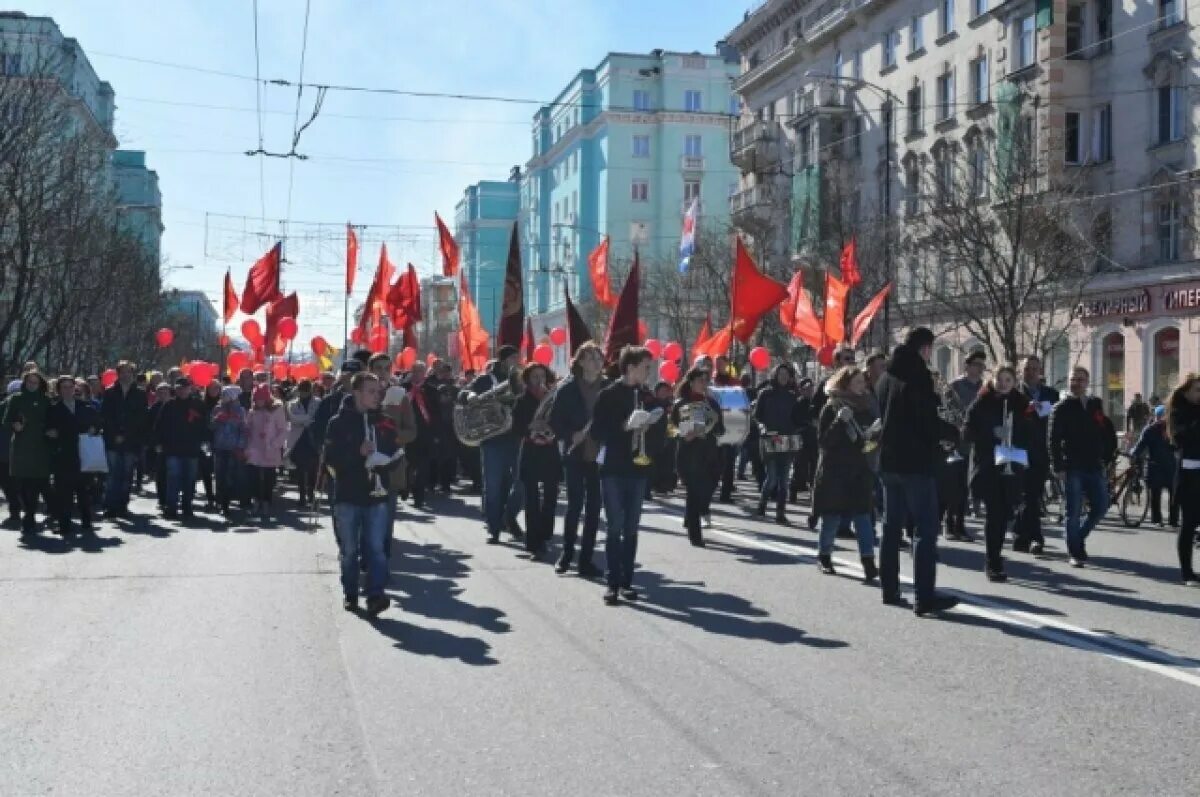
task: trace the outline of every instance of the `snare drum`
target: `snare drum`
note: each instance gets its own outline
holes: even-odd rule
[[[763,455],[798,452],[802,447],[802,439],[799,434],[793,435],[765,435],[760,438],[760,448]]]
[[[745,389],[735,386],[727,387],[710,387],[710,393],[722,409],[725,432],[718,439],[719,445],[740,445],[747,437],[750,427],[750,413],[751,403]]]

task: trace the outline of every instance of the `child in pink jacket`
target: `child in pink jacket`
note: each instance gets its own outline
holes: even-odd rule
[[[265,521],[269,520],[278,469],[282,467],[284,446],[287,438],[288,422],[283,405],[274,399],[268,385],[260,384],[252,392],[252,406],[247,419],[247,432],[246,461],[249,466],[254,506],[252,511]]]

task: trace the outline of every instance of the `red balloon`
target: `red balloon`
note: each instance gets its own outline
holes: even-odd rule
[[[567,333],[563,328],[559,327],[551,328],[550,335],[550,340],[553,345],[558,346],[565,345],[567,338]]]
[[[118,378],[117,370],[111,368],[104,371],[101,376],[101,383],[103,387],[107,389],[116,383]]]
[[[290,341],[295,338],[298,332],[298,325],[296,321],[293,317],[283,317],[277,323],[278,334],[284,340]]]
[[[160,328],[155,334],[155,339],[158,347],[165,348],[171,345],[174,339],[174,334],[172,330],[168,328]]]
[[[311,343],[311,347],[315,355],[319,357],[324,355],[328,349],[328,343],[323,337],[318,335],[312,338]]]
[[[651,338],[645,341],[644,345],[656,359],[660,357],[662,353],[662,343],[656,339]]]
[[[668,343],[663,347],[662,354],[663,358],[667,360],[676,361],[681,359],[683,355],[683,347],[677,342],[672,341]]]
[[[399,364],[401,369],[406,370],[411,369],[415,363],[417,358],[417,352],[415,348],[411,346],[406,346],[398,355]]]
[[[370,335],[369,344],[370,351],[377,353],[386,352],[389,347],[389,336],[385,327],[381,325],[373,328]]]
[[[536,347],[533,354],[534,361],[544,366],[548,366],[553,360],[553,349],[548,344],[541,344]]]
[[[232,375],[236,377],[237,373],[251,364],[250,356],[245,352],[239,350],[235,350],[228,355],[227,360],[228,369]]]
[[[215,366],[209,363],[201,361],[192,361],[191,368],[190,378],[198,387],[203,388],[210,384],[215,376]]]
[[[227,348],[230,344],[230,339],[227,334],[222,333],[218,338],[218,343],[221,348]]]
[[[241,325],[241,330],[246,340],[256,347],[262,345],[263,341],[262,330],[257,320],[253,319],[248,319]]]
[[[272,367],[272,375],[276,381],[287,379],[288,374],[288,364],[285,362],[277,362]]]
[[[750,351],[749,358],[750,363],[756,370],[765,370],[770,364],[770,355],[767,349],[759,345]]]
[[[668,359],[661,364],[659,373],[662,380],[672,383],[676,383],[680,376],[680,368],[677,362]]]

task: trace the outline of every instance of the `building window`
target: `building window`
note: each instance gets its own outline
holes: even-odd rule
[[[684,202],[685,208],[690,206],[692,202],[700,197],[701,191],[701,181],[697,180],[684,180]]]
[[[864,134],[863,125],[863,116],[857,115],[852,118],[849,127],[849,131],[847,144],[848,156],[853,158],[857,158],[861,157],[862,148],[861,143]]]
[[[804,169],[811,165],[811,130],[810,126],[806,125],[799,128],[796,140],[796,145],[798,152],[799,168]]]
[[[731,95],[729,98],[729,114],[732,116],[736,116],[740,115],[740,103],[737,95]]]
[[[635,111],[650,111],[650,99],[649,92],[645,90],[634,90],[633,95],[633,103]]]
[[[1164,144],[1182,139],[1184,135],[1184,99],[1183,88],[1169,85],[1159,86],[1157,93],[1157,113],[1156,128],[1158,144]]]
[[[21,73],[21,55],[16,53],[0,53],[0,74],[7,76],[19,76]]]
[[[976,136],[971,141],[969,145],[970,192],[972,197],[983,198],[987,196],[987,159],[985,147],[981,136]]]
[[[954,115],[954,83],[953,72],[947,67],[943,74],[938,77],[937,81],[939,121],[947,120]]]
[[[1067,164],[1078,165],[1081,161],[1081,141],[1080,112],[1066,112],[1064,130],[1064,159]]]
[[[839,50],[835,52],[833,70],[834,75],[840,78],[846,77],[845,72],[844,74],[845,64],[843,58],[842,52]]]
[[[702,135],[690,134],[685,136],[684,143],[684,154],[689,157],[702,157]]]
[[[646,158],[650,157],[650,135],[633,135],[633,141],[632,156],[635,158]]]
[[[914,158],[905,167],[905,174],[906,188],[905,203],[906,215],[911,216],[918,215],[920,208],[920,179],[918,166]]]
[[[645,179],[635,178],[631,184],[631,202],[649,202],[649,181]]]
[[[955,0],[941,0],[939,8],[939,36],[945,36],[954,32],[955,21],[954,18],[954,12]]]
[[[1084,9],[1082,5],[1076,4],[1067,6],[1066,25],[1066,52],[1065,57],[1071,59],[1084,58]]]
[[[910,21],[909,35],[910,41],[910,53],[916,53],[920,51],[924,48],[923,30],[923,18],[919,15],[912,17]]]
[[[1027,170],[1032,168],[1035,163],[1035,152],[1036,142],[1035,119],[1031,114],[1019,118],[1016,139],[1018,161],[1022,169]]]
[[[1182,21],[1178,0],[1158,0],[1158,15],[1159,27],[1164,28],[1176,24]]]
[[[706,60],[704,56],[692,55],[687,55],[683,57],[682,62],[683,68],[690,69],[706,69]]]
[[[1158,206],[1158,232],[1159,260],[1163,262],[1172,262],[1179,260],[1180,248],[1180,207],[1177,201],[1167,201]]]
[[[983,55],[970,63],[971,86],[971,98],[974,104],[983,104],[989,102],[989,76],[987,55]]]
[[[1124,399],[1125,354],[1124,337],[1120,332],[1113,332],[1103,338],[1102,345],[1101,393],[1105,411],[1118,429],[1123,429],[1125,412]]]
[[[906,271],[906,278],[903,285],[903,293],[907,301],[917,301],[918,295],[919,267],[916,261],[911,261],[907,264]]]
[[[1094,109],[1092,115],[1092,147],[1091,158],[1093,162],[1102,163],[1111,160],[1112,154],[1112,116],[1111,105],[1107,104]]]
[[[1016,40],[1014,45],[1016,70],[1023,69],[1034,64],[1036,55],[1036,42],[1035,38],[1036,24],[1034,14],[1030,14],[1019,19],[1015,24],[1015,36]]]
[[[972,18],[977,18],[987,12],[988,8],[988,0],[971,0],[971,4]]]
[[[954,188],[953,184],[954,178],[954,162],[953,155],[949,146],[942,146],[934,151],[936,187],[936,198],[938,203],[944,205],[949,204],[953,198]]]
[[[896,65],[896,49],[898,34],[895,30],[884,32],[882,39],[882,68],[887,69]]]
[[[858,80],[862,79],[862,50],[856,49],[853,54],[850,64],[850,74],[848,75],[851,79]]]
[[[919,83],[907,91],[908,134],[919,133],[922,129],[922,91]]]
[[[1156,332],[1153,338],[1153,350],[1154,354],[1152,394],[1164,400],[1175,390],[1180,380],[1180,330],[1176,327],[1167,327]]]
[[[700,91],[696,90],[689,90],[685,92],[684,101],[685,111],[690,112],[700,112],[702,109],[702,95]]]
[[[1111,50],[1112,27],[1112,0],[1095,0],[1094,15],[1096,26],[1096,41],[1094,53],[1098,55]]]

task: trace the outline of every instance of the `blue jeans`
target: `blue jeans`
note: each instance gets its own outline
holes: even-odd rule
[[[134,469],[139,460],[138,452],[127,451],[107,450],[107,455],[108,472],[104,504],[107,512],[121,512],[127,509],[130,498],[131,483],[133,478]]]
[[[764,458],[765,477],[762,488],[760,504],[764,506],[774,496],[777,508],[781,512],[786,506],[789,483],[789,474],[793,452],[766,454]]]
[[[565,463],[567,503],[563,528],[563,559],[568,562],[573,558],[581,513],[583,517],[583,530],[580,545],[580,563],[591,567],[599,519],[601,500],[600,482],[597,464],[583,462],[568,458]]]
[[[213,455],[214,459],[214,487],[218,502],[222,510],[227,510],[232,503],[240,496],[245,480],[243,464],[231,450],[216,450]]]
[[[935,476],[922,474],[882,473],[885,493],[885,520],[880,547],[880,579],[883,595],[899,595],[899,543],[906,520],[911,516],[915,522],[915,535],[913,547],[915,593],[917,604],[927,603],[933,599],[935,591],[938,527],[938,502]]]
[[[171,456],[166,456],[166,493],[164,501],[164,507],[168,512],[175,512],[179,507],[181,492],[182,494],[182,507],[185,512],[191,512],[199,463],[197,457]]]
[[[334,505],[335,526],[339,541],[342,588],[346,598],[356,599],[359,593],[360,553],[365,556],[367,566],[366,593],[368,597],[382,596],[388,580],[388,561],[384,551],[388,528],[389,511],[386,500],[363,506],[345,503]]]
[[[638,531],[647,482],[647,478],[608,476],[601,478],[606,520],[606,538],[605,547],[607,566],[607,583],[610,588],[631,588],[638,540]]]
[[[870,514],[863,514],[846,517],[834,514],[822,515],[819,537],[819,553],[825,555],[832,554],[837,533],[843,522],[848,521],[855,529],[860,557],[874,557],[874,530]]]
[[[489,535],[498,535],[505,527],[505,514],[514,493],[514,473],[518,450],[518,441],[507,436],[502,439],[485,442],[480,446],[483,472],[483,500],[485,520]]]
[[[1066,541],[1069,555],[1075,557],[1082,553],[1087,537],[1108,511],[1109,503],[1106,477],[1102,470],[1092,471],[1068,471],[1064,483],[1066,517],[1065,522]],[[1085,494],[1090,504],[1088,515],[1081,525],[1080,518],[1082,499]]]

